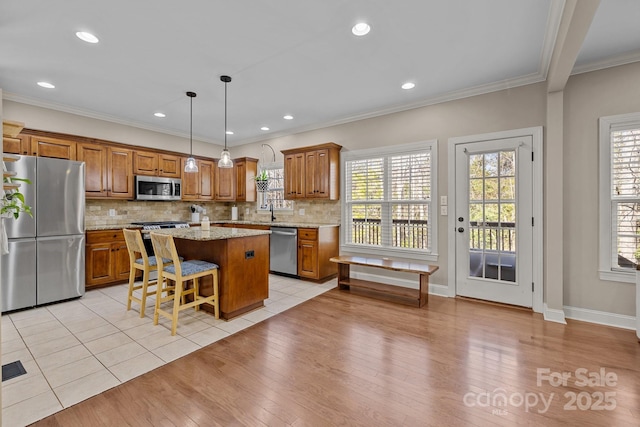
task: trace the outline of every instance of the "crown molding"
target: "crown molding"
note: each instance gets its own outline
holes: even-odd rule
[[[574,66],[571,75],[575,75],[593,71],[596,71],[617,66],[624,65],[640,61],[640,50],[622,54],[599,61],[583,64],[578,66]]]

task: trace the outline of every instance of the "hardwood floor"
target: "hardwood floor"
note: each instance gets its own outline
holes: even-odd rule
[[[102,425],[171,426],[287,425],[424,426],[544,425],[623,426],[640,425],[640,346],[634,332],[574,321],[566,325],[547,322],[529,311],[434,296],[424,308],[414,308],[333,290],[278,315],[36,423],[37,426],[98,426]],[[563,374],[570,374],[564,385],[552,383]],[[589,385],[581,385],[581,379],[591,377]],[[546,377],[537,370],[548,369]]]

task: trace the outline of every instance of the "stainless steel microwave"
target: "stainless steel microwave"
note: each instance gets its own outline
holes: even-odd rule
[[[135,186],[136,200],[155,200],[162,201],[181,200],[181,179],[160,177],[145,176],[137,175],[135,178]]]

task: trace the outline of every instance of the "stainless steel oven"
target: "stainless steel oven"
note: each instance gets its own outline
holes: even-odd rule
[[[270,244],[270,268],[271,272],[297,277],[297,228],[279,227],[271,227]]]
[[[139,176],[135,176],[135,184],[136,200],[155,200],[162,201],[181,200],[181,180],[176,178],[172,178],[145,176],[137,175]]]

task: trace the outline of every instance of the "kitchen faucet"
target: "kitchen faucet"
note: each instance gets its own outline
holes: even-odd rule
[[[274,210],[273,203],[270,204],[271,221],[272,222],[276,220],[276,217],[274,215]]]

